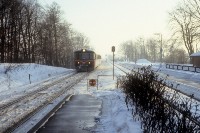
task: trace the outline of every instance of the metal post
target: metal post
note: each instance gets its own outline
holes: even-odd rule
[[[29,74],[29,81],[31,85],[31,74]]]
[[[113,81],[114,79],[114,58],[115,46],[112,46],[113,58]]]
[[[113,81],[114,79],[114,51],[113,53]]]
[[[161,40],[160,44],[161,42],[160,54],[160,60],[162,64],[162,50],[163,52],[162,45],[162,34],[160,34],[161,38],[160,42]]]
[[[87,78],[87,90],[88,92],[88,87],[89,85],[88,84],[89,80]]]
[[[98,75],[97,78],[97,91],[98,89],[98,83],[99,85],[98,80]]]

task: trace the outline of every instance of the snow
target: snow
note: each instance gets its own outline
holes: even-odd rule
[[[0,93],[4,92],[5,91],[16,90],[14,89],[19,88],[25,85],[35,84],[43,81],[49,79],[54,78],[52,77],[64,74],[68,74],[74,72],[74,70],[70,69],[48,66],[36,64],[10,64],[4,63],[6,64],[0,64],[0,84],[1,88],[0,89]],[[6,73],[5,73],[7,69],[9,69],[10,67],[10,71],[9,71]],[[29,74],[30,76],[30,81],[29,78]]]
[[[153,64],[151,62],[146,59],[140,59],[136,61],[136,64],[139,65],[143,65],[147,66]]]
[[[78,84],[74,86],[74,94],[90,94],[94,96],[103,101],[102,113],[99,117],[100,120],[95,129],[92,130],[97,131],[104,133],[117,132],[126,133],[130,132],[139,133],[143,131],[140,128],[140,122],[133,120],[131,113],[127,108],[125,103],[124,96],[120,89],[116,89],[116,76],[114,80],[112,78],[112,65],[108,63],[105,66],[99,67],[97,71],[93,72],[87,77]],[[69,75],[75,72],[73,71],[75,70],[62,68],[41,65],[33,64],[24,64],[12,65],[12,70],[7,72],[7,74],[5,74],[6,69],[11,65],[8,64],[0,64],[1,80],[1,84],[0,95],[1,101],[5,101],[11,98],[15,97],[16,94],[24,93],[24,91],[28,92],[34,85],[43,83],[45,81],[51,82],[55,79],[59,78],[64,75]],[[19,127],[22,128],[15,131],[16,132],[25,132],[33,126],[36,122],[40,121],[40,117],[44,117],[46,113],[54,107],[52,106],[62,100],[57,100],[51,104],[46,108],[40,111],[40,114],[36,114],[32,121],[27,122],[25,126]],[[96,87],[91,87],[87,88],[87,79],[96,79],[98,74],[99,78],[98,91]],[[35,107],[41,101],[32,102],[32,107],[35,103]],[[13,116],[13,118],[18,118],[14,116],[16,112],[8,114]],[[23,112],[27,107],[23,105],[25,107],[21,110],[23,114]],[[29,74],[32,76],[29,82]],[[0,122],[5,122],[3,121],[0,120]],[[56,86],[51,89],[56,88]],[[116,73],[120,73],[116,71]],[[61,99],[63,99],[63,95]],[[105,77],[103,76],[108,75]]]
[[[194,53],[190,55],[191,57],[196,56],[200,56],[200,51],[195,53]]]
[[[132,116],[131,111],[131,110],[128,111],[125,101],[125,96],[122,92],[121,89],[117,88],[117,78],[115,77],[113,81],[112,69],[112,65],[108,63],[104,63],[104,66],[100,66],[95,72],[91,73],[87,79],[98,79],[98,84],[99,84],[98,89],[97,91],[97,87],[89,87],[87,91],[87,88],[82,86],[86,86],[86,80],[83,80],[81,83],[74,87],[75,91],[75,94],[90,94],[94,96],[103,101],[102,110],[102,112],[100,118],[99,117],[100,121],[99,124],[98,122],[95,129],[93,129],[94,132],[105,133],[141,133],[143,129],[140,129],[141,126],[139,121],[135,121]],[[125,74],[118,70],[115,70],[116,77],[117,76],[119,76],[123,74]]]
[[[116,90],[112,91],[108,91],[96,92],[98,94],[93,94],[95,95],[103,101],[104,105],[103,104],[102,114],[100,118],[101,122],[97,124],[97,128],[94,130],[95,132],[108,133],[118,133],[116,132],[123,133],[139,133],[143,131],[140,128],[140,122],[138,121],[134,121],[133,117],[132,117],[131,113],[132,112],[127,110],[127,107],[124,101],[124,97],[123,93],[120,92],[122,91]]]
[[[97,124],[93,130],[94,132],[107,133],[115,132],[116,133],[141,133],[142,131],[140,121],[136,121],[137,118],[133,118],[130,110],[128,110],[125,101],[125,96],[122,92],[121,89],[116,86],[117,81],[116,76],[125,75],[119,70],[115,68],[115,76],[114,81],[112,75],[112,66],[110,63],[104,62],[97,70],[93,72],[87,77],[79,83],[73,87],[73,94],[90,94],[94,96],[98,99],[102,100],[103,103],[102,108],[102,112],[98,119],[101,119]],[[11,98],[18,94],[22,92],[28,91],[35,85],[41,84],[46,81],[50,82],[56,79],[60,78],[64,75],[71,75],[76,72],[72,69],[34,64],[12,64],[10,67],[10,64],[0,64],[0,98],[1,102],[6,99]],[[159,72],[162,76],[170,75],[168,82],[172,82],[175,84],[179,84],[183,82],[177,89],[183,90],[187,93],[191,94],[195,94],[196,97],[200,97],[200,90],[199,92],[200,84],[200,73],[186,72],[186,71],[166,69],[165,66],[158,63],[152,63],[146,60],[142,59],[136,62],[137,65],[152,65],[152,69]],[[98,79],[98,91],[96,87],[87,87],[87,83],[88,79]],[[117,64],[122,64],[127,67],[134,68],[135,63],[122,62],[120,63],[118,62]],[[35,121],[43,115],[47,110],[43,110],[44,112],[40,114],[34,119]],[[13,69],[5,74],[5,72],[8,68],[12,68]],[[33,123],[27,124],[27,127],[33,125]],[[52,104],[48,106],[53,106],[53,102]],[[58,101],[54,102],[58,104]],[[30,75],[30,81],[29,78],[29,73]],[[37,104],[36,102],[32,104]],[[52,108],[54,107],[47,107]],[[176,81],[173,80],[176,79]]]

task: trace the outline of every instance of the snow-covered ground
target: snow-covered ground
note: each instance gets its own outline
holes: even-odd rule
[[[125,96],[122,92],[120,88],[117,88],[117,78],[115,77],[113,81],[112,68],[113,66],[109,63],[108,62],[104,62],[100,67],[98,67],[96,71],[91,73],[87,78],[80,83],[75,86],[74,85],[75,93],[76,94],[90,94],[94,96],[103,101],[102,110],[102,112],[100,116],[100,121],[92,131],[100,133],[141,133],[143,129],[140,129],[141,126],[139,121],[135,121],[132,116],[131,111],[130,109],[129,112],[125,103]],[[87,79],[95,79],[98,78],[98,89],[97,91],[97,87],[88,87],[87,89]],[[115,69],[115,76],[123,75],[125,74],[121,71],[117,69]]]
[[[112,66],[110,63],[106,63],[101,66],[94,72],[93,72],[87,77],[78,84],[73,87],[75,94],[90,94],[94,96],[103,101],[102,110],[101,116],[99,116],[100,121],[97,125],[95,129],[92,130],[104,133],[118,132],[125,133],[132,132],[137,133],[141,132],[140,126],[140,122],[134,121],[131,115],[131,111],[128,111],[125,103],[124,96],[120,89],[116,89],[116,76],[113,81],[112,72]],[[9,96],[14,96],[18,91],[18,93],[26,91],[35,85],[47,80],[51,81],[64,75],[69,75],[75,71],[68,69],[48,66],[33,64],[28,64],[14,65],[11,71],[8,71],[5,75],[5,71],[9,68],[9,64],[0,64],[1,79],[1,86],[0,93],[1,91],[0,97],[4,97],[5,95]],[[99,75],[98,91],[96,87],[91,87],[87,88],[87,83],[88,79],[97,78],[97,75]],[[115,73],[118,74],[122,74],[122,72],[116,70]],[[30,81],[29,80],[29,74],[31,74]],[[104,75],[110,75],[108,76],[102,76]],[[21,130],[26,130],[25,128]]]
[[[112,65],[106,62],[104,62],[97,70],[93,72],[87,77],[78,84],[73,87],[75,94],[90,94],[94,96],[103,101],[102,109],[102,113],[99,117],[100,121],[93,130],[97,132],[106,133],[118,132],[121,133],[141,133],[142,131],[140,128],[140,122],[136,121],[132,118],[131,111],[128,111],[126,104],[125,105],[124,95],[121,90],[116,87],[116,77],[113,81],[112,72]],[[8,94],[13,96],[18,91],[23,91],[32,86],[46,80],[52,80],[60,77],[64,75],[69,75],[75,72],[73,71],[75,70],[62,68],[40,65],[34,64],[28,64],[14,65],[11,71],[8,71],[5,75],[5,71],[9,68],[9,64],[0,64],[0,96]],[[168,69],[166,69],[163,64],[163,67],[158,63],[140,62],[140,65],[147,65],[151,64],[153,69],[158,70],[163,73],[171,75],[174,78],[179,78],[186,79],[190,83],[196,83],[196,89],[198,92],[200,80],[200,74],[191,72],[179,71]],[[96,79],[98,74],[98,91],[96,87],[87,87],[87,83],[88,79]],[[126,66],[133,67],[135,63],[123,62]],[[115,72],[115,76],[123,75],[123,73],[116,69]],[[30,75],[30,81],[29,78],[29,73]],[[109,75],[111,76],[104,76]],[[196,94],[200,95],[199,93]]]
[[[0,93],[4,92],[8,92],[12,90],[18,90],[24,86],[27,85],[32,85],[40,83],[38,82],[43,82],[46,80],[52,79],[60,75],[60,76],[63,75],[72,73],[75,71],[72,69],[68,69],[60,67],[55,67],[42,65],[36,64],[6,64],[8,63],[2,64],[0,62]],[[10,71],[7,71],[8,70]]]

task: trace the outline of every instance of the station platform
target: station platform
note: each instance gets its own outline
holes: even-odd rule
[[[88,94],[81,94],[79,95],[73,95],[68,102],[66,102],[50,119],[36,132],[39,133],[90,133],[93,128],[98,121],[99,120],[99,116],[101,112],[102,101]]]

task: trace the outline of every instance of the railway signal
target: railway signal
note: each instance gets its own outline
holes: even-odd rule
[[[115,46],[112,46],[112,52],[115,52]]]

